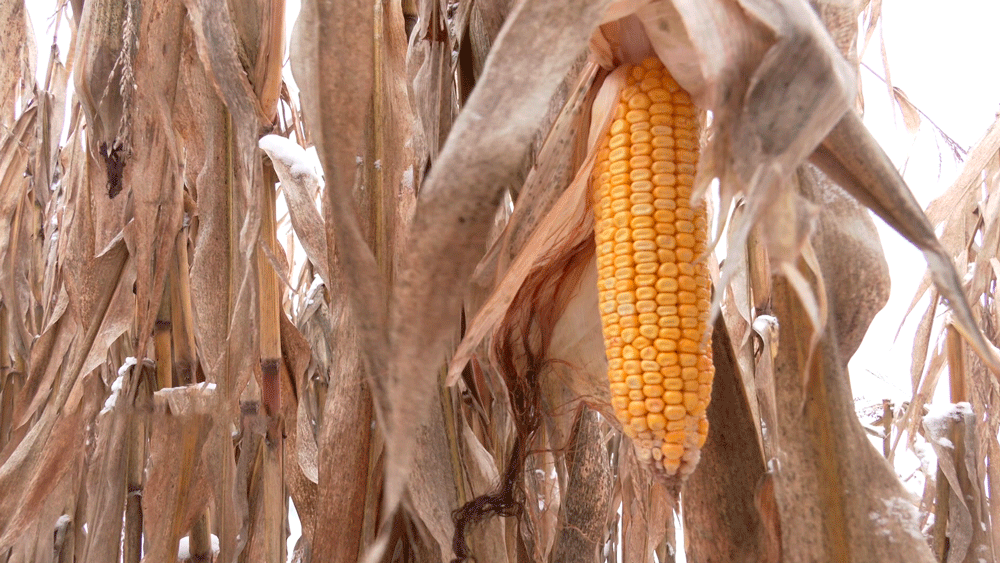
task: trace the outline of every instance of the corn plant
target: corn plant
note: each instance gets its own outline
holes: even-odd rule
[[[351,562],[356,561],[676,561],[682,535],[686,561],[993,561],[998,428],[992,419],[1000,361],[995,345],[997,125],[969,155],[962,176],[925,214],[861,120],[857,88],[859,17],[869,38],[881,3],[789,0],[304,1],[293,24],[280,0],[59,0],[49,12],[70,31],[67,54],[53,41],[46,71],[36,73],[36,41],[23,0],[0,3],[0,218],[0,562],[83,561]],[[889,293],[887,267],[869,209],[925,253],[928,302],[914,345],[913,399],[906,413],[885,425],[886,452],[874,450],[855,412],[846,366]],[[911,498],[885,457],[921,433],[936,445],[939,465],[921,499]],[[954,415],[929,420],[922,410],[942,373],[949,376]]]

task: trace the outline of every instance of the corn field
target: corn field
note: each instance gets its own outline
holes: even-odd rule
[[[989,562],[1000,560],[1000,312],[994,299],[1000,274],[1000,121],[965,156],[961,174],[925,211],[860,119],[859,53],[871,43],[882,13],[880,0],[304,0],[294,22],[282,0],[57,0],[49,10],[49,30],[68,29],[63,53],[53,36],[36,36],[25,3],[0,0],[0,562]],[[891,288],[872,212],[926,257],[927,272],[908,313],[918,320],[911,365],[912,400],[896,409],[886,406],[875,426],[858,421],[847,366]],[[664,228],[618,221],[600,188],[613,171],[617,133],[631,125],[631,154],[676,155],[669,164],[633,158],[622,209],[671,218]],[[922,493],[905,488],[891,461],[923,444],[934,451]],[[952,406],[928,407],[940,382]],[[620,255],[613,240],[656,249]],[[38,50],[52,50],[45,69],[36,69]],[[904,118],[917,110],[898,94]]]

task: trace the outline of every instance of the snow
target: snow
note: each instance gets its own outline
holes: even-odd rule
[[[129,356],[124,361],[117,371],[119,379],[121,379],[131,366],[137,365],[137,358]],[[114,384],[111,388],[114,389]],[[120,389],[120,382],[119,387]]]
[[[936,467],[937,457],[932,447],[927,442],[920,440],[916,440],[913,446],[914,455],[916,456],[920,464],[920,470],[925,474],[929,474],[930,469]]]
[[[268,154],[270,158],[288,166],[293,177],[308,176],[319,182],[319,176],[316,171],[316,166],[315,152],[311,155],[297,143],[287,138],[277,135],[266,135],[258,141],[258,146]]]
[[[288,555],[288,560],[291,561],[294,554],[294,550],[295,546],[302,534],[302,529],[301,522],[293,501],[289,498],[288,507],[289,505],[288,520],[288,524],[289,534],[286,541],[286,552]]]
[[[958,403],[933,403],[927,405],[928,413],[923,418],[923,427],[932,435],[936,435],[940,436],[946,433],[949,421],[957,421],[973,412],[971,406],[968,402],[960,402]],[[953,444],[946,438],[940,437],[937,441],[938,444],[946,447],[953,447]]]
[[[185,560],[190,559],[191,555],[189,543],[189,537],[187,536],[181,538],[178,545],[178,560]],[[219,538],[213,534],[211,536],[211,546],[213,554],[214,555],[218,554],[220,549]]]
[[[111,389],[111,395],[107,398],[103,407],[100,413],[103,414],[109,412],[115,407],[117,399],[122,387],[124,376],[131,367],[137,364],[137,358],[129,356],[125,360],[123,364],[117,369],[118,376],[112,384]]]
[[[944,437],[940,437],[935,440],[937,444],[945,448],[954,448],[954,445],[950,439]]]
[[[412,191],[414,183],[413,167],[412,166],[403,171],[401,183],[402,183],[402,188],[407,191]]]

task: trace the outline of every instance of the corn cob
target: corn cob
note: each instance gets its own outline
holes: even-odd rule
[[[657,473],[667,476],[690,474],[697,463],[709,429],[706,414],[714,374],[708,328],[711,293],[708,265],[700,259],[707,249],[707,221],[705,205],[691,206],[692,187],[698,160],[699,128],[697,111],[688,94],[678,86],[659,60],[652,58],[632,67],[617,104],[614,119],[599,151],[593,176],[600,309],[606,349],[612,406],[627,435],[632,438],[639,458],[651,463]]]

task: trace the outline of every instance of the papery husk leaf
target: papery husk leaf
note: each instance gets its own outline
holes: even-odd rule
[[[593,236],[593,218],[589,193],[591,172],[597,151],[594,141],[608,125],[613,115],[613,103],[625,80],[624,70],[609,75],[601,86],[593,104],[589,134],[589,151],[572,181],[530,235],[493,289],[466,328],[463,338],[449,363],[447,385],[454,384],[479,344],[503,319],[526,278],[552,256],[557,256]],[[522,221],[532,222],[532,215],[515,213],[507,227],[511,233],[521,228]],[[503,256],[489,254],[484,260],[503,260]]]
[[[603,330],[600,316],[594,313],[598,310],[597,272],[596,261],[592,257],[592,247],[586,247],[586,257],[575,288],[564,306],[564,310],[552,328],[549,356],[561,360],[554,363],[545,377],[554,379],[562,389],[560,401],[551,406],[562,411],[571,409],[576,401],[582,401],[593,409],[602,410],[609,419],[614,416],[610,409],[610,391],[607,381],[607,360],[604,349]]]
[[[532,2],[516,6],[497,39],[483,75],[455,125],[420,194],[417,209],[394,294],[392,333],[394,356],[388,384],[394,405],[387,431],[388,462],[386,488],[387,506],[394,506],[400,497],[413,451],[408,430],[422,421],[436,366],[445,357],[458,326],[460,305],[468,278],[484,251],[490,223],[505,185],[521,170],[528,144],[558,85],[581,50],[605,3]],[[540,20],[548,23],[541,30],[536,25]]]
[[[582,133],[589,130],[583,118],[589,113],[607,106],[603,101],[599,104],[593,100],[594,94],[591,87],[600,67],[593,61],[589,59],[573,82],[573,86],[561,111],[552,126],[518,195],[530,204],[516,205],[499,240],[494,243],[475,271],[474,281],[490,291],[521,251],[538,225],[542,222],[562,193],[562,187],[570,183],[576,174],[575,161],[584,159],[592,145]],[[479,303],[466,304],[467,313],[474,315],[479,311]],[[578,159],[573,158],[577,154],[585,155]]]

